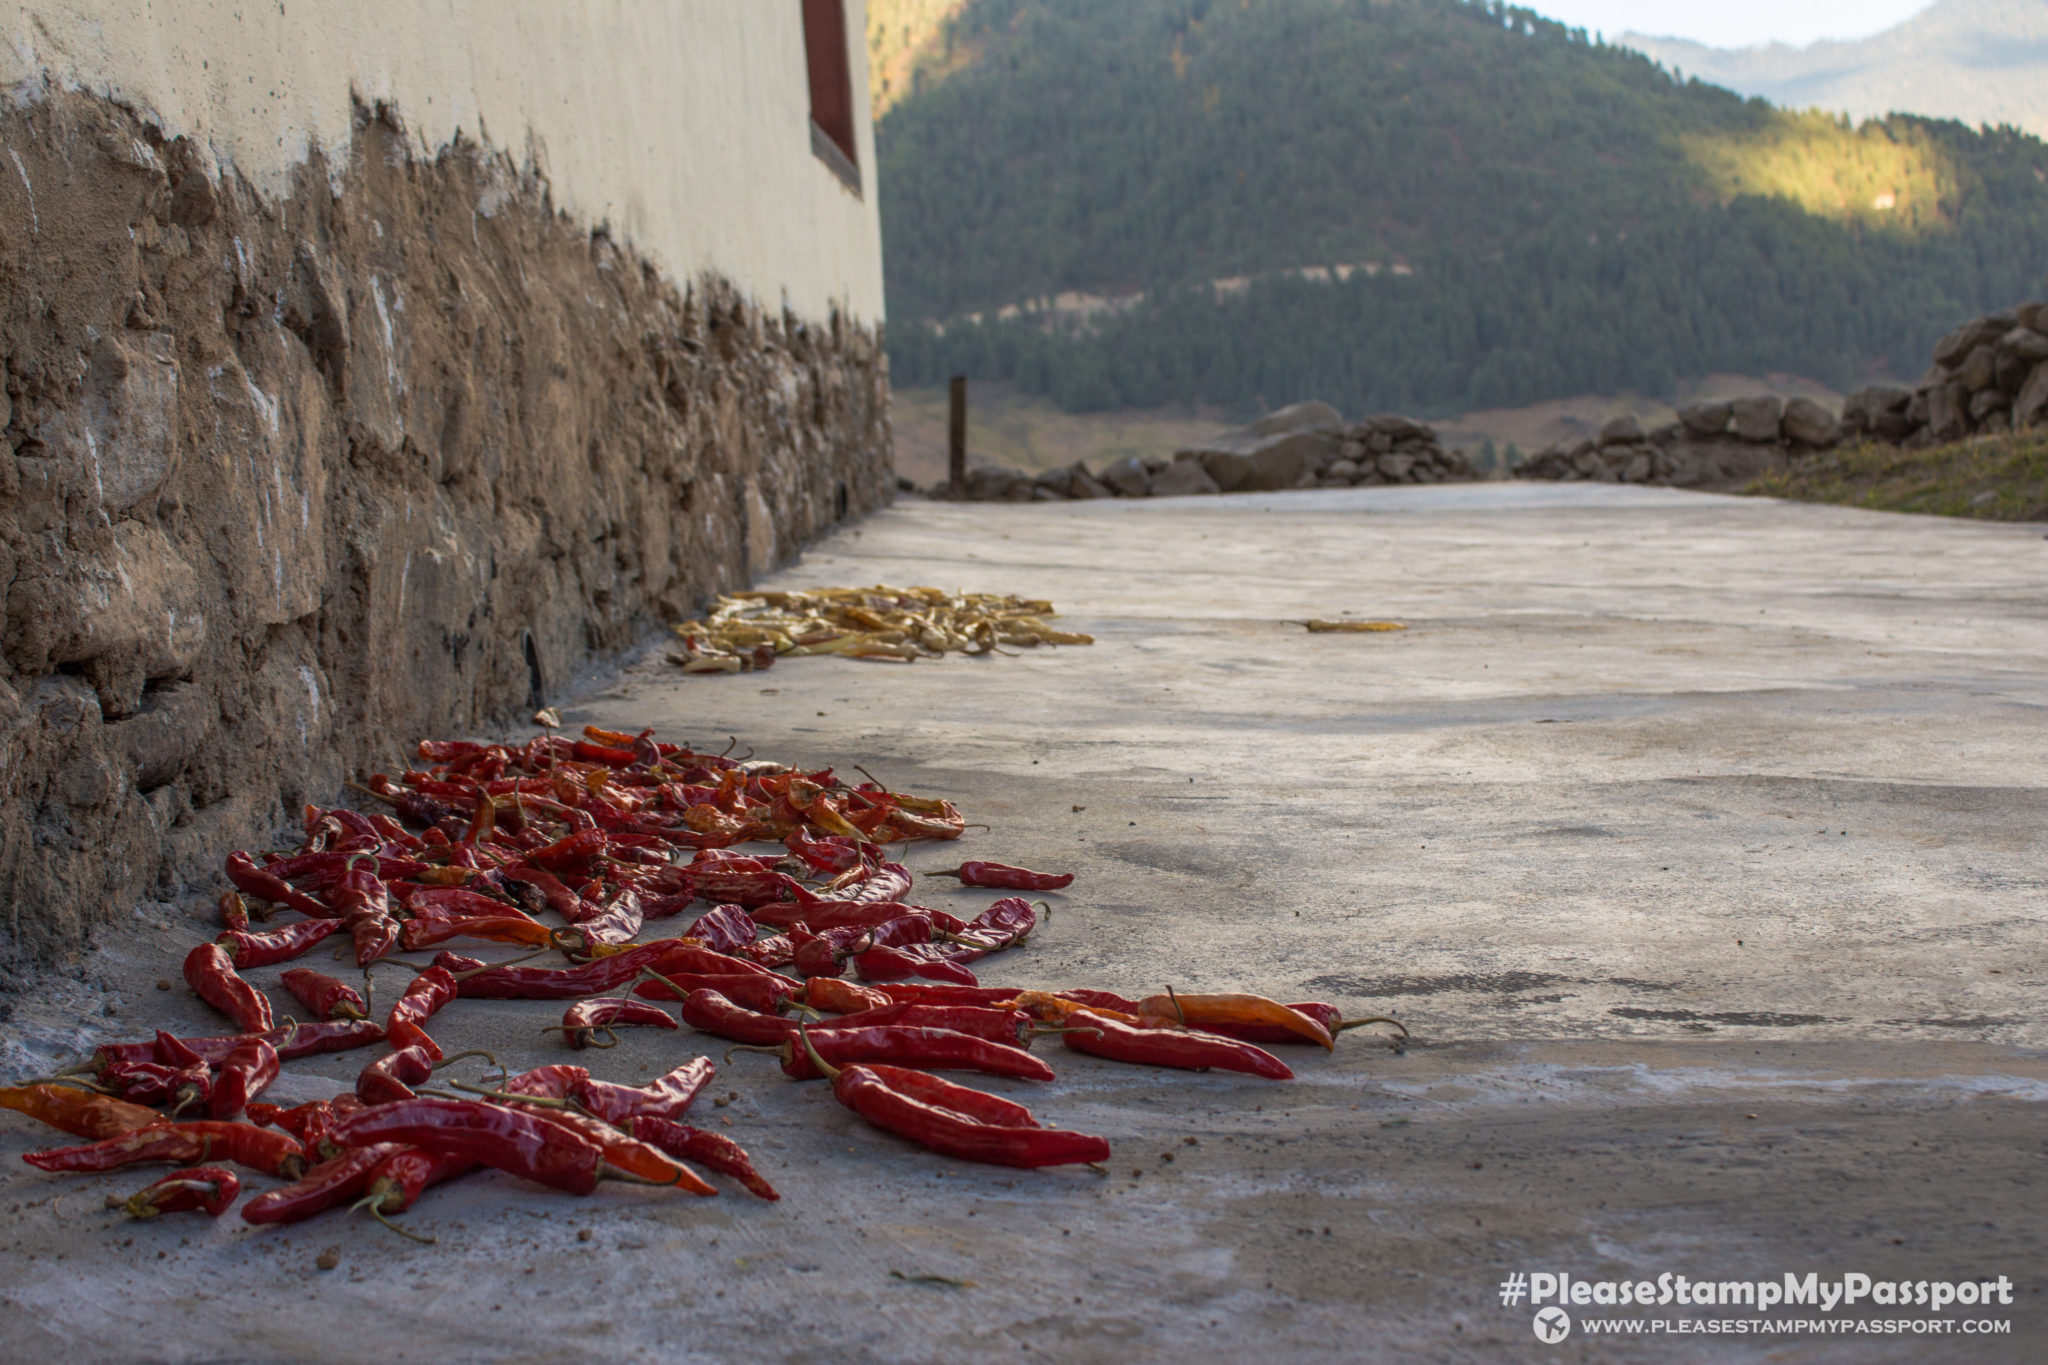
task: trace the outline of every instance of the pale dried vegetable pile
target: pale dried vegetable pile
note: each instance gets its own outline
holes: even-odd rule
[[[683,648],[669,657],[687,673],[728,673],[768,668],[778,657],[831,654],[849,658],[905,662],[952,653],[987,654],[1009,647],[1093,644],[1093,636],[1055,629],[1046,622],[1057,614],[1049,601],[979,593],[949,593],[929,587],[901,588],[879,585],[867,588],[831,588],[783,592],[747,592],[720,597],[707,617],[673,626]]]

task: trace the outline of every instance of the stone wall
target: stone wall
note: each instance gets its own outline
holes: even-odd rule
[[[1205,445],[1178,450],[1172,460],[1129,456],[1095,473],[1083,461],[1033,477],[1019,470],[985,466],[970,469],[964,488],[936,487],[932,496],[982,501],[1038,501],[1116,497],[1150,497],[1466,481],[1479,476],[1461,451],[1444,449],[1432,428],[1406,417],[1386,413],[1348,424],[1328,403],[1311,400],[1284,407]]]
[[[1858,390],[1844,403],[1843,424],[1850,433],[1915,449],[2048,423],[2048,304],[2028,303],[2011,310],[1980,317],[1954,330],[1936,345],[1929,370],[1913,388],[1883,385]]]
[[[1616,418],[1603,428],[1598,438],[1557,444],[1534,453],[1513,469],[1515,478],[1621,482],[1693,488],[1734,487],[1814,451],[1834,446],[1842,435],[1837,415],[1810,399],[1759,395],[1739,399],[1694,403],[1678,411],[1678,421],[1645,432],[1634,417]]]
[[[359,109],[345,162],[307,161],[283,198],[265,197],[111,101],[54,91],[0,113],[0,349],[7,365],[0,420],[0,957],[17,961],[80,946],[95,924],[140,898],[211,886],[228,847],[261,846],[277,821],[422,735],[469,732],[532,709],[581,667],[774,563],[833,524],[886,502],[893,486],[880,337],[843,319],[768,314],[726,282],[705,275],[681,292],[628,246],[555,213],[544,180],[497,152],[466,142],[423,160],[390,112]]]

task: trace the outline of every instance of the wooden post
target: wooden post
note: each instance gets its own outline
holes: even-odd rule
[[[967,447],[967,378],[957,374],[949,380],[949,484],[956,493],[964,490],[967,471],[966,457]]]

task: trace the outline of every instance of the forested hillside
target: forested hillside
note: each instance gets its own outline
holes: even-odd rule
[[[1790,368],[1844,386],[1877,368],[1916,373],[1933,339],[1959,318],[2040,290],[2048,269],[2048,148],[2029,137],[1903,117],[1861,126],[1786,112],[1672,75],[1647,60],[1508,7],[1437,0],[917,0],[929,31],[895,30],[894,85],[878,134],[894,380],[915,385],[955,372],[1013,379],[1074,409],[1202,400],[1244,410],[1315,394],[1352,409],[1450,410],[1625,388],[1662,393],[1681,375]],[[1067,290],[1112,299],[1115,307],[1051,312],[1031,305]]]

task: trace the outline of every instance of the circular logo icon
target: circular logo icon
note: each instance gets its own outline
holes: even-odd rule
[[[1539,1311],[1534,1317],[1532,1325],[1533,1331],[1538,1340],[1546,1344],[1559,1344],[1568,1337],[1572,1329],[1572,1322],[1568,1314],[1560,1307],[1552,1306]]]

